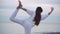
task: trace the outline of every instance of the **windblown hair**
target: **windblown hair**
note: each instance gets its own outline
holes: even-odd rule
[[[43,11],[41,7],[37,7],[36,12],[36,14],[34,18],[35,24],[36,25],[38,26],[40,22],[41,18],[41,12]]]

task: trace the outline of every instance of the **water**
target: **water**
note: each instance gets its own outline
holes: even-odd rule
[[[33,27],[31,32],[33,33],[31,34],[52,34],[59,33],[60,31],[60,26],[59,28],[60,24],[45,24],[41,23],[37,28],[37,26]],[[24,28],[20,25],[16,23],[10,22],[8,23],[0,23],[0,33],[3,34],[24,34],[23,31],[24,33]]]

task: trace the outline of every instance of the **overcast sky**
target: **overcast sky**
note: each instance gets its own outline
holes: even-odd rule
[[[22,4],[28,6],[28,5],[33,6],[31,5],[38,4],[36,5],[41,4],[60,4],[60,0],[37,0],[39,1],[35,0],[21,0]],[[15,7],[16,7],[18,3],[18,0],[0,0],[0,8],[4,7],[8,8],[6,7],[12,7],[10,8]]]
[[[39,1],[35,0],[21,0],[23,7],[24,7],[28,9],[32,9],[30,10],[35,11],[37,6],[41,6],[43,9],[43,14],[46,13],[48,13],[50,11],[50,7],[54,7],[54,11],[51,16],[52,18],[53,15],[57,17],[54,17],[59,20],[60,12],[59,8],[60,10],[60,0],[37,0]],[[0,22],[1,21],[5,22],[3,21],[10,21],[8,20],[10,16],[13,12],[17,6],[18,4],[18,0],[0,0],[0,12],[1,17],[0,20],[1,18]],[[22,12],[22,16],[24,14],[23,10]],[[20,11],[20,13],[21,13],[21,12]],[[18,14],[19,14],[19,13],[18,12]]]

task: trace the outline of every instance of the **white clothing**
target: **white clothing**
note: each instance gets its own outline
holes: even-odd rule
[[[20,19],[15,18],[18,11],[18,9],[16,9],[10,18],[10,20],[17,23],[22,25],[25,29],[25,34],[30,34],[31,32],[32,27],[33,27],[35,22],[33,20],[35,16],[35,13],[33,11],[27,10],[26,12],[32,17],[30,17],[27,19],[22,20]],[[44,20],[47,16],[48,18],[48,14],[46,15],[42,16],[44,15],[41,16],[41,20]]]

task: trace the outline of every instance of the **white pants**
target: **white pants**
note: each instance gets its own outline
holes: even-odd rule
[[[15,18],[18,11],[18,9],[16,9],[10,18],[10,20],[17,23],[22,25],[25,29],[25,34],[30,34],[31,32],[32,27],[34,26],[32,22],[30,20],[26,20],[25,22],[25,20],[17,19]],[[34,14],[32,11],[26,11],[27,13],[31,15],[31,17],[35,15]],[[48,14],[44,15],[42,15],[41,18],[41,20],[44,20],[47,16],[48,18]],[[30,17],[30,19],[31,19],[31,18]]]
[[[23,26],[25,30],[25,34],[31,34],[31,29],[35,26],[31,23],[23,21],[25,20],[19,20],[21,21],[17,23]]]
[[[18,11],[17,9],[16,9],[10,18],[10,20],[23,26],[25,30],[25,34],[30,34],[31,32],[32,27],[33,27],[32,23],[27,22],[24,20],[17,19],[15,18]]]
[[[14,20],[15,19],[11,19],[12,21],[17,23],[23,26],[25,30],[25,34],[30,34],[31,32],[31,30],[34,25],[33,24],[28,22],[24,22],[24,20],[19,20],[19,21],[18,23],[16,19]],[[15,20],[16,20],[16,21],[15,22]]]

